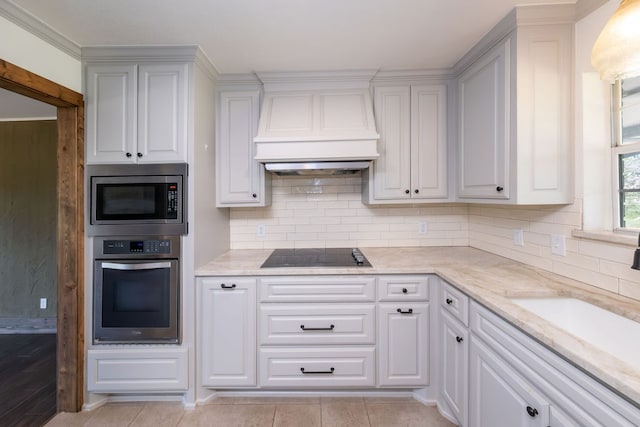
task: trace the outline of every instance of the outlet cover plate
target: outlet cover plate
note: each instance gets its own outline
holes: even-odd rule
[[[524,246],[524,242],[523,231],[522,229],[513,229],[513,244],[517,246]]]
[[[552,234],[551,237],[551,253],[557,255],[562,256],[566,256],[566,239],[564,235]]]

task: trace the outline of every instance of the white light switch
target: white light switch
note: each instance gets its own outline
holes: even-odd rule
[[[551,250],[552,254],[563,256],[566,256],[566,240],[564,235],[551,234]]]
[[[40,298],[40,309],[46,309],[47,307],[47,298]]]

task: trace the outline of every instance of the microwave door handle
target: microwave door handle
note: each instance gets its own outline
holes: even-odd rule
[[[122,270],[147,270],[165,268],[171,268],[171,262],[162,262],[140,263],[130,263],[122,264],[124,263],[103,262],[101,267],[105,269]]]

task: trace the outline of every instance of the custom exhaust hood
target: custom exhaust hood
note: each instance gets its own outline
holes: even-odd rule
[[[276,174],[285,175],[321,175],[351,173],[369,167],[372,160],[378,157],[377,146],[378,134],[376,130],[369,84],[376,71],[352,71],[335,73],[259,73],[258,76],[265,87],[257,135],[254,139],[256,151],[255,159],[264,164],[266,169]]]

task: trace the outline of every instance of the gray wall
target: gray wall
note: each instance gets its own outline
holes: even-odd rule
[[[57,136],[56,121],[30,121],[0,122],[0,318],[51,318],[56,316],[56,145]],[[43,297],[48,298],[48,308],[43,310],[39,308],[39,300]]]

